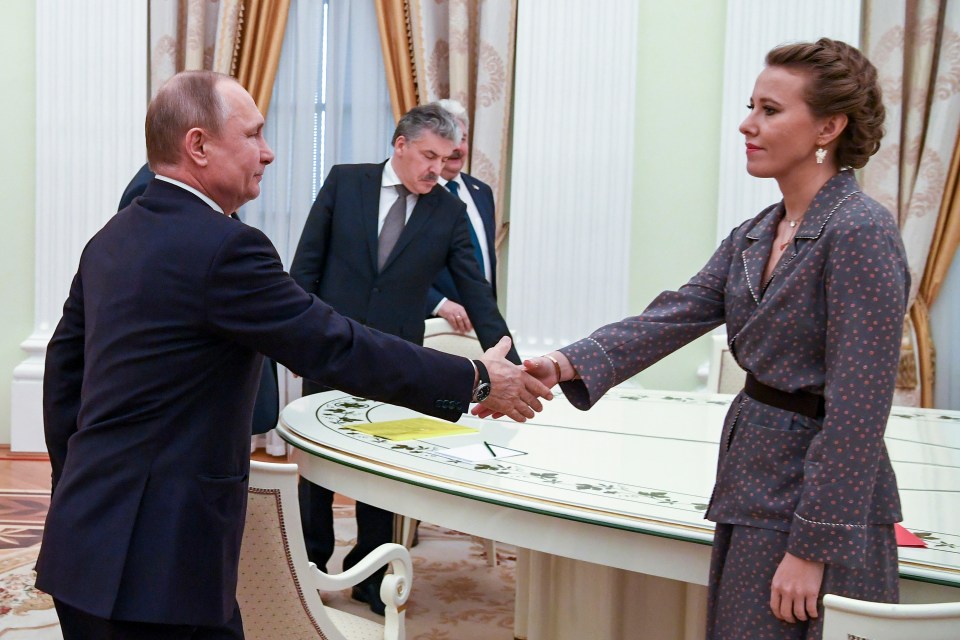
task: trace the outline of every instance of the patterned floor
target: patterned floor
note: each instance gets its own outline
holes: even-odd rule
[[[32,570],[42,535],[44,519],[49,506],[50,496],[48,491],[12,490],[0,489],[0,637],[4,640],[57,640],[61,638],[50,598],[33,588],[34,574]]]
[[[0,490],[0,550],[14,549],[28,547],[38,544],[42,536],[43,525],[46,512],[49,506],[50,496],[47,491]]]
[[[498,546],[498,566],[489,568],[479,542],[464,534],[424,523],[420,529],[418,546],[413,549],[414,585],[407,609],[407,638],[411,640],[507,640],[512,639],[515,555]],[[0,637],[4,640],[57,640],[61,638],[49,597],[33,588],[32,566],[35,561],[49,500],[49,492],[0,490]],[[335,570],[355,539],[356,529],[352,505],[338,505],[336,509],[337,550],[329,566]],[[366,607],[349,599],[349,591],[325,594],[324,600],[330,606],[376,620]]]
[[[406,631],[408,640],[513,640],[514,595],[516,556],[511,548],[497,545],[497,567],[489,567],[480,541],[467,535],[428,523],[422,523],[419,532],[419,544],[411,550],[414,566],[414,583],[406,614]],[[339,562],[352,545],[356,532],[353,507],[337,507],[335,524],[337,548],[329,566],[334,571],[339,568]],[[349,599],[349,592],[325,594],[324,601],[330,606],[376,620],[366,607]]]

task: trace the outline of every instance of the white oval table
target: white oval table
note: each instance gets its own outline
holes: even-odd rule
[[[590,412],[580,412],[558,397],[534,420],[521,424],[464,417],[456,424],[476,428],[476,433],[397,442],[355,430],[356,425],[419,417],[414,411],[333,391],[299,399],[282,410],[279,434],[294,447],[294,458],[304,476],[339,493],[411,517],[530,550],[519,557],[517,637],[528,639],[578,637],[637,637],[637,625],[643,625],[644,637],[700,638],[713,524],[702,518],[712,489],[720,427],[731,396],[613,389]],[[900,485],[906,526],[927,540],[927,549],[900,549],[903,602],[960,601],[960,413],[894,408],[886,437]],[[444,449],[485,442],[522,452],[517,457],[469,462],[443,457]]]

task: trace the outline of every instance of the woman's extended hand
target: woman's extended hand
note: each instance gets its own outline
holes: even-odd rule
[[[553,362],[545,356],[540,356],[524,360],[524,367],[527,372],[542,383],[549,388],[559,383]]]
[[[772,580],[770,606],[773,613],[780,620],[790,623],[818,617],[818,598],[823,576],[824,564],[816,561],[804,560],[787,552],[779,565]]]
[[[523,368],[524,372],[548,389],[559,383],[557,372],[558,368],[567,372],[567,379],[575,377],[575,371],[567,358],[561,353],[556,351],[547,355],[524,360]],[[478,405],[472,409],[473,415],[482,418],[491,417],[495,419],[500,417],[504,414],[484,405]],[[556,359],[557,365],[551,358]]]

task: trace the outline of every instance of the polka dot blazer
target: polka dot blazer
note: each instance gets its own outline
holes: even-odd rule
[[[804,391],[824,395],[826,411],[821,421],[757,402],[741,393],[733,403],[724,424],[715,489],[706,518],[718,522],[747,525],[789,532],[789,551],[802,558],[854,566],[862,564],[866,524],[888,524],[902,519],[896,483],[883,438],[893,394],[903,321],[910,280],[899,230],[890,212],[861,192],[851,171],[843,171],[829,180],[814,198],[796,234],[767,282],[761,279],[784,206],[777,203],[738,227],[726,238],[703,269],[678,290],[661,293],[642,314],[600,328],[590,336],[562,349],[582,378],[562,385],[573,406],[586,410],[609,389],[711,329],[725,323],[731,352],[742,367],[765,385],[789,392]]]

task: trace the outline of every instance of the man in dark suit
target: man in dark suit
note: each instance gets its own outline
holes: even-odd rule
[[[469,117],[464,107],[457,100],[445,99],[436,102],[454,117],[461,129],[461,141],[442,168],[441,177],[446,181],[445,188],[464,202],[476,259],[485,278],[490,284],[496,298],[495,206],[492,189],[485,183],[462,171],[465,162],[469,156]],[[427,295],[426,317],[443,317],[458,331],[465,333],[472,329],[472,322],[463,305],[461,296],[448,269],[444,267],[434,281]]]
[[[417,347],[344,318],[288,278],[270,241],[259,231],[225,215],[259,195],[261,175],[274,156],[262,136],[263,119],[251,97],[234,79],[208,71],[180,73],[162,87],[148,109],[146,123],[148,158],[157,175],[139,199],[111,219],[86,245],[61,318],[47,349],[43,398],[45,436],[53,472],[53,493],[37,567],[37,586],[53,596],[65,639],[235,639],[244,637],[235,595],[240,544],[245,513],[251,419],[263,352],[299,373],[351,392],[406,406],[452,420],[487,389],[476,381],[489,371],[491,392],[484,405],[498,404],[522,420],[541,406],[535,395],[549,396],[547,389],[497,355],[508,352],[507,340],[475,362]]]
[[[252,435],[265,433],[276,427],[279,415],[279,394],[277,369],[275,361],[271,358],[264,357],[261,372],[260,381],[257,389],[252,422]],[[149,168],[149,164],[145,164],[138,171],[124,190],[118,208],[118,212],[132,203],[135,198],[143,194],[150,182],[154,179],[156,174]],[[230,214],[232,218],[239,220],[238,213],[234,212]]]
[[[394,156],[382,164],[334,165],[322,186],[305,224],[289,274],[307,291],[317,295],[340,313],[370,327],[421,345],[424,333],[423,313],[427,292],[437,272],[447,267],[474,322],[479,341],[486,348],[509,334],[488,282],[484,279],[474,255],[464,204],[437,183],[443,165],[462,139],[451,114],[435,104],[416,107],[402,117],[393,136]],[[301,481],[301,509],[309,559],[324,568],[334,549],[332,491]],[[357,506],[358,542],[344,560],[344,569],[351,567],[377,546],[392,539],[393,513],[358,502]],[[384,612],[378,589],[381,573],[353,588],[354,598],[368,603],[375,614]],[[325,390],[324,384],[305,379],[304,394]],[[511,349],[509,359],[519,363],[515,350]]]

